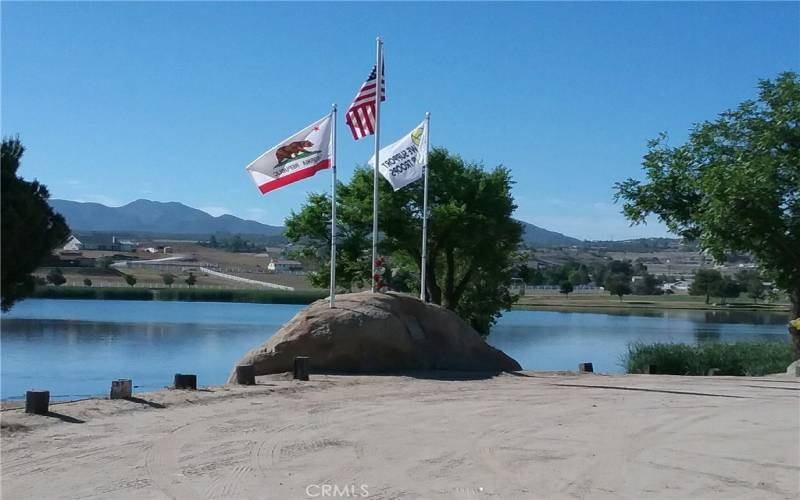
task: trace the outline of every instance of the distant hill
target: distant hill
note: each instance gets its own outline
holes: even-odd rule
[[[263,224],[255,221],[241,219],[231,215],[213,216],[201,210],[193,208],[177,202],[159,202],[141,199],[120,207],[110,207],[96,203],[84,203],[66,200],[54,199],[49,201],[53,208],[64,216],[73,231],[146,233],[153,234],[186,235],[208,235],[216,233],[224,233],[269,236],[281,235],[284,228]]]
[[[548,230],[523,221],[519,221],[524,227],[523,240],[528,246],[541,247],[582,246],[584,242],[578,239],[564,235],[564,234]]]
[[[50,203],[56,211],[64,215],[71,229],[76,232],[144,233],[154,235],[184,235],[203,236],[220,233],[266,236],[281,236],[284,228],[279,226],[272,226],[228,215],[215,217],[201,210],[187,206],[178,202],[159,202],[141,199],[120,207],[110,207],[97,203],[88,203],[57,199],[51,199]],[[585,243],[580,240],[521,221],[524,228],[523,240],[527,245],[535,247],[551,247],[581,245]]]

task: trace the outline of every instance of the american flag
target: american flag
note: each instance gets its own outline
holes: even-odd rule
[[[374,65],[366,82],[362,85],[352,103],[345,114],[347,123],[355,140],[374,134],[375,124],[376,69]],[[382,67],[381,90],[381,101],[385,101],[385,74],[384,67]]]

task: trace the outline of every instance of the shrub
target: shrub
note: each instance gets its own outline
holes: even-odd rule
[[[48,273],[46,278],[48,282],[56,286],[60,286],[66,282],[66,278],[64,277],[62,272],[60,268],[54,268]]]
[[[652,344],[634,343],[629,345],[627,353],[623,356],[622,363],[628,373],[642,373],[646,365],[656,365],[659,374],[684,375],[706,375],[711,367],[720,369],[719,375],[756,376],[784,372],[793,359],[790,342],[782,341],[747,341],[730,343],[714,342],[707,342],[696,345],[657,343]]]

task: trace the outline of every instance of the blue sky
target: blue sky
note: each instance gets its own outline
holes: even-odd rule
[[[19,134],[27,148],[21,175],[45,182],[54,197],[119,205],[141,198],[185,203],[217,214],[226,213],[279,225],[288,213],[300,206],[308,191],[327,191],[330,181],[327,171],[262,197],[243,168],[263,151],[328,112],[331,102],[346,108],[374,62],[374,39],[379,34],[385,39],[387,100],[382,109],[382,143],[393,142],[431,112],[431,142],[491,167],[501,163],[513,170],[518,218],[580,238],[619,239],[667,234],[659,224],[630,228],[612,202],[613,182],[638,175],[647,140],[665,130],[675,143],[684,139],[690,126],[756,95],[756,81],[800,66],[800,3],[326,3],[2,3],[2,135]],[[339,173],[344,179],[372,154],[372,139],[353,141],[340,118]]]

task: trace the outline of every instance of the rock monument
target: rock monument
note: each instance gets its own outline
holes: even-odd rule
[[[437,370],[483,372],[515,371],[522,369],[518,363],[501,351],[488,345],[472,327],[451,311],[439,306],[425,303],[412,296],[398,293],[381,293],[362,292],[336,296],[336,308],[330,308],[327,299],[317,301],[304,309],[263,344],[249,351],[235,365],[253,365],[256,376],[291,371],[295,356],[310,356],[312,372],[321,373],[389,373]],[[235,381],[235,368],[229,382]]]

